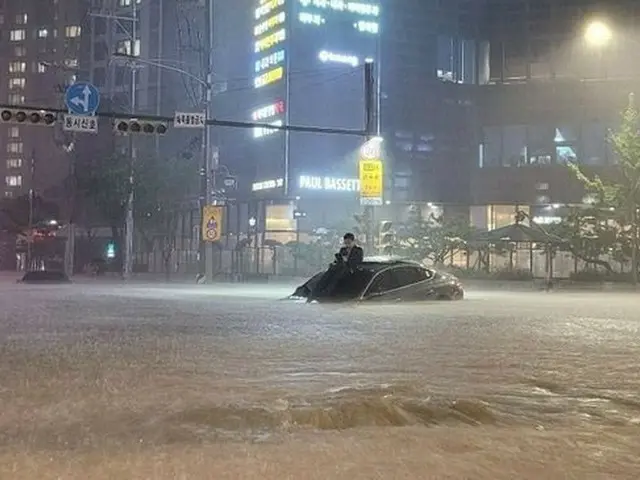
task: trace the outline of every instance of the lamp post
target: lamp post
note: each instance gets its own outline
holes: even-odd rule
[[[204,210],[205,206],[211,203],[213,199],[212,194],[211,184],[215,185],[215,175],[218,168],[218,164],[217,156],[213,157],[210,154],[211,150],[211,137],[207,123],[209,119],[213,88],[211,72],[208,74],[206,79],[201,78],[184,69],[159,61],[144,59],[130,55],[115,53],[113,57],[124,59],[135,64],[146,65],[177,73],[196,82],[202,86],[203,90],[203,103],[205,118],[205,124],[202,141],[202,153],[201,164],[199,173],[200,177],[200,188],[199,201],[200,215]],[[199,240],[199,270],[200,276],[206,276],[206,270],[207,266],[206,257],[206,251],[207,245],[201,232]],[[214,177],[210,179],[209,172]]]

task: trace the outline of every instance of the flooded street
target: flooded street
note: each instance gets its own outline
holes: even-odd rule
[[[468,300],[417,305],[333,306],[295,304],[276,300],[290,292],[290,288],[230,286],[211,287],[84,285],[42,287],[2,284],[0,298],[0,479],[194,478],[236,479],[538,479],[542,478],[635,479],[640,467],[636,438],[640,427],[640,297],[630,294],[578,293],[470,292]]]

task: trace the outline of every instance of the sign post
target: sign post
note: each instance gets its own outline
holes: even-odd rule
[[[204,129],[206,125],[206,117],[205,113],[175,112],[174,117],[174,128],[191,128]]]

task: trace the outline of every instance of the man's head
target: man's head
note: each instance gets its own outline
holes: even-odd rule
[[[355,245],[355,237],[353,233],[346,233],[343,237],[343,241],[345,246],[349,248]]]

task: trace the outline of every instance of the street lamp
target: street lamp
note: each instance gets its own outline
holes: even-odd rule
[[[610,43],[613,37],[613,32],[607,24],[601,21],[592,21],[587,26],[584,32],[584,38],[589,45],[597,47],[603,47]]]
[[[201,78],[184,69],[158,61],[145,59],[130,55],[121,53],[114,53],[113,57],[127,60],[132,63],[146,65],[177,73],[196,82],[202,86],[204,93],[203,97],[205,124],[202,141],[202,156],[200,174],[201,179],[199,205],[201,216],[206,205],[210,204],[213,200],[209,180],[209,171],[215,172],[219,165],[209,165],[209,154],[211,151],[211,136],[207,124],[209,116],[213,90],[212,79],[211,73],[209,72],[206,79]],[[201,235],[199,241],[199,264],[200,276],[206,276],[206,243]]]

